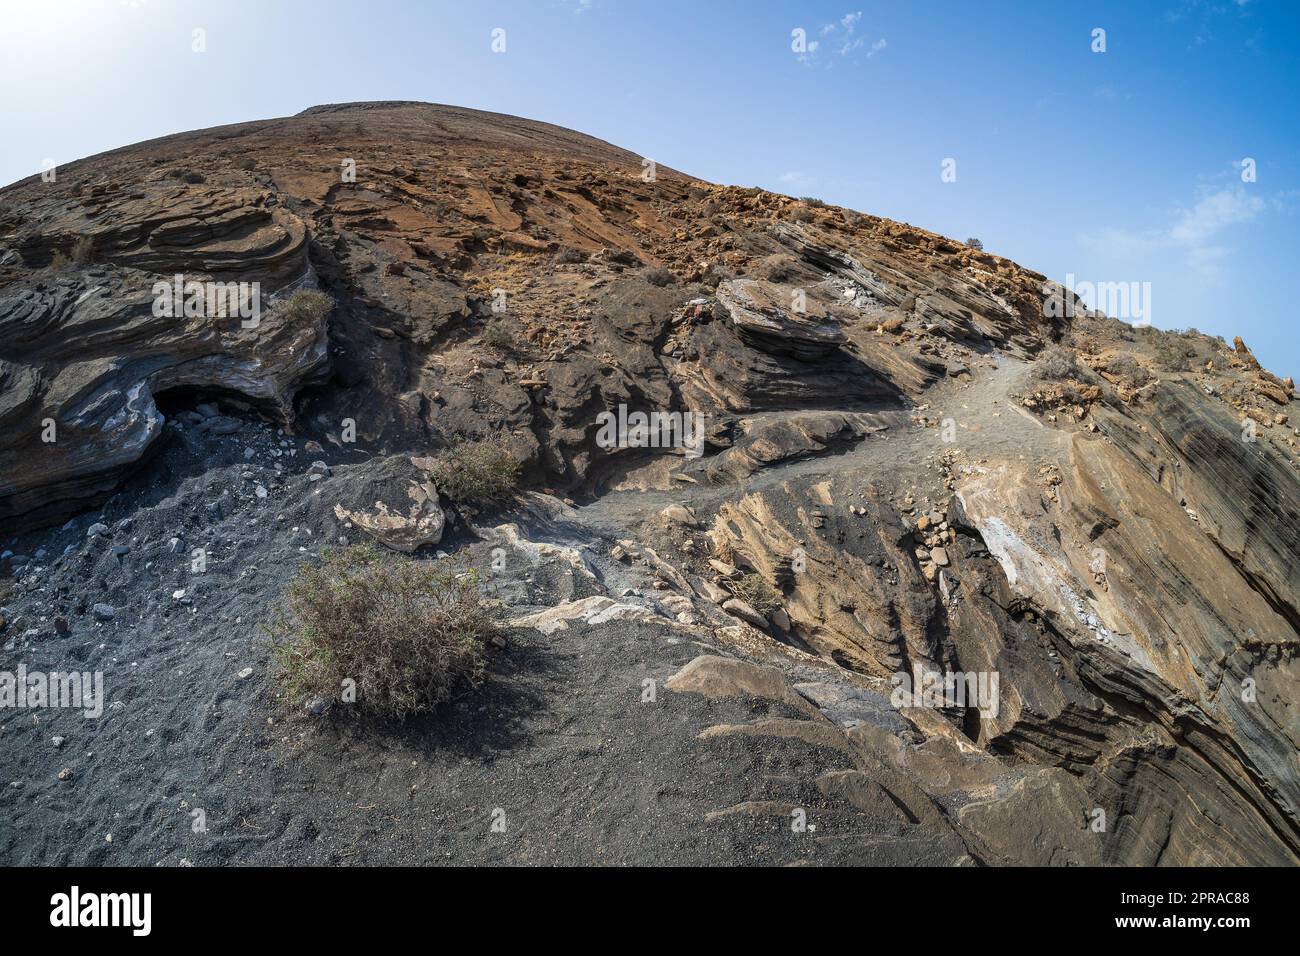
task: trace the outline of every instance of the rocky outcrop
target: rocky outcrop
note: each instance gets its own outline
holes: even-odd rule
[[[154,398],[171,390],[238,396],[282,422],[292,418],[292,398],[300,387],[318,378],[328,363],[325,315],[294,311],[269,295],[256,321],[237,314],[186,317],[156,314],[154,281],[171,287],[173,279],[97,266],[81,272],[28,279],[6,285],[0,293],[0,335],[5,343],[0,368],[4,388],[0,406],[0,519],[14,528],[53,521],[105,497],[141,461],[158,435],[164,418]]]
[[[717,290],[718,301],[726,311],[741,338],[746,344],[765,352],[788,355],[808,362],[827,357],[848,340],[833,316],[819,303],[814,300],[810,309],[806,294],[800,289],[788,290],[760,280],[739,279],[721,282]]]

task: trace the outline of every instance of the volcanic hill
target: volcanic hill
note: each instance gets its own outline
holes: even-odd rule
[[[420,863],[1294,864],[1300,860],[1300,493],[1294,383],[1265,371],[1243,342],[1132,326],[1087,310],[1069,291],[1000,256],[911,226],[809,200],[703,182],[587,136],[534,121],[428,103],[322,105],[293,116],[171,136],[78,161],[0,192],[0,671],[102,671],[104,712],[0,710],[0,862],[11,864]],[[507,624],[483,685],[429,716],[384,729],[284,699],[265,632],[296,566],[330,548],[374,538],[417,559],[477,569]],[[427,478],[428,456],[483,440],[503,441],[523,471],[514,500],[478,509],[445,500]],[[158,287],[177,278],[259,288],[261,316],[158,313]],[[694,448],[600,439],[603,413],[685,415],[702,430]],[[980,674],[994,700],[898,700],[900,677]],[[325,292],[327,308],[300,308],[302,289]]]

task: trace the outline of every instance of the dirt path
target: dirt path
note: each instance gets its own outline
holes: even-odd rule
[[[903,487],[924,485],[935,480],[934,460],[948,451],[958,451],[975,460],[1058,460],[1065,450],[1068,435],[1046,426],[1018,406],[1010,396],[1026,384],[1028,364],[999,355],[996,368],[981,367],[974,382],[965,384],[949,381],[935,387],[933,399],[914,410],[881,413],[888,429],[867,437],[847,451],[781,462],[758,472],[746,480],[709,485],[684,482],[669,490],[615,490],[578,509],[575,524],[606,535],[631,534],[640,524],[671,504],[683,504],[700,511],[710,512],[722,503],[793,480],[849,475],[866,482],[884,480]],[[921,426],[912,421],[914,415],[940,422],[938,427]],[[770,416],[807,413],[803,411],[766,413]]]

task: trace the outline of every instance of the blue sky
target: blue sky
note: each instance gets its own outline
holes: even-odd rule
[[[62,162],[172,132],[293,113],[320,102],[413,98],[518,114],[587,132],[704,179],[808,195],[983,244],[1059,281],[1150,283],[1150,315],[1156,325],[1243,336],[1265,364],[1280,374],[1300,375],[1300,336],[1293,332],[1300,205],[1300,3],[1283,0],[1133,0],[1125,2],[775,2],[588,0],[453,3],[314,0],[4,0],[0,68],[5,96],[0,183],[37,172],[47,157]],[[491,51],[491,32],[505,29],[506,52]],[[941,181],[943,160],[956,160],[956,181]],[[1256,182],[1243,182],[1241,161],[1255,160]],[[794,29],[806,31],[806,52],[791,49]],[[191,50],[196,27],[205,31],[206,52]],[[1105,29],[1105,52],[1092,52],[1096,28]]]

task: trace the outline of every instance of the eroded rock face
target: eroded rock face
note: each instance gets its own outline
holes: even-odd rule
[[[815,361],[828,356],[848,341],[834,317],[814,299],[810,312],[806,294],[801,296],[799,290],[787,293],[786,289],[760,280],[738,279],[721,282],[717,290],[718,301],[727,312],[742,341],[762,351],[778,354],[786,354],[805,361]]]
[[[661,827],[680,854],[704,861],[722,833],[739,859],[960,864],[1293,864],[1300,860],[1300,777],[1296,709],[1300,693],[1300,491],[1294,383],[1265,371],[1244,343],[1132,328],[1082,310],[1068,320],[1045,304],[1070,293],[1010,261],[907,225],[764,192],[712,185],[662,167],[648,184],[638,155],[544,124],[424,103],[323,106],[289,118],[169,137],[61,168],[57,185],[30,180],[0,192],[0,523],[40,525],[107,496],[155,450],[175,474],[202,471],[171,443],[158,396],[215,393],[229,407],[198,422],[185,439],[209,451],[238,429],[241,404],[275,421],[281,465],[257,492],[200,486],[216,503],[158,494],[139,507],[149,559],[161,562],[175,522],[263,528],[278,558],[362,533],[406,553],[435,543],[473,561],[513,627],[565,658],[538,696],[573,711],[529,729],[539,736],[584,725],[595,740],[618,722],[639,768],[643,731],[675,778],[659,784],[685,801]],[[0,560],[23,583],[15,616],[77,629],[101,597],[87,581],[108,581],[117,620],[148,613],[121,564],[134,555],[105,553],[121,509],[58,563],[64,540]],[[499,523],[468,517],[452,536],[422,461],[448,442],[505,433],[534,485]],[[202,280],[260,282],[267,305],[259,323],[154,315],[152,285],[179,272]],[[701,415],[703,456],[674,447],[608,447],[597,440],[600,413],[625,410]],[[618,779],[613,748],[559,748],[568,775]],[[969,675],[993,700],[900,693],[934,675]],[[335,306],[310,321],[277,310],[297,285],[320,285]],[[820,813],[825,848],[782,841],[794,806]],[[666,691],[691,718],[658,723],[619,702]],[[528,735],[499,748],[503,760],[535,761]],[[268,493],[289,513],[251,524]],[[322,454],[329,473],[296,474]],[[343,158],[356,160],[356,181],[339,176]]]
[[[304,384],[318,379],[328,361],[325,316],[289,315],[268,297],[254,328],[238,314],[216,318],[155,315],[154,281],[172,281],[130,270],[97,267],[84,273],[25,279],[5,286],[0,295],[0,336],[4,340],[0,377],[5,386],[0,406],[0,520],[15,527],[54,520],[103,497],[142,459],[159,433],[163,420],[154,397],[174,388],[242,396],[282,422],[292,418],[292,396]],[[307,269],[299,246],[299,269]]]

